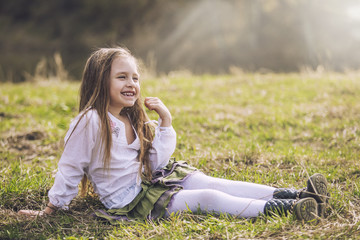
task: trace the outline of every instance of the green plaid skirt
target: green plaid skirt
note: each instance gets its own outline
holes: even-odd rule
[[[171,200],[172,196],[183,188],[180,184],[186,177],[197,171],[197,169],[188,165],[185,161],[176,161],[172,159],[167,166],[162,169],[155,171],[151,181],[143,181],[141,184],[142,190],[131,203],[120,209],[100,210],[95,211],[96,216],[110,221],[110,223],[114,224],[125,221],[134,220],[156,219],[163,217],[167,207]]]

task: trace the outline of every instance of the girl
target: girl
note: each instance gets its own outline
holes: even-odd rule
[[[183,162],[169,161],[176,147],[176,134],[172,126],[172,118],[170,112],[160,99],[153,97],[146,97],[143,105],[159,114],[158,126],[154,127],[143,108],[140,93],[139,72],[137,62],[129,50],[118,47],[99,49],[92,54],[86,63],[81,84],[79,114],[72,123],[65,139],[64,151],[59,162],[54,184],[49,193],[49,203],[43,211],[20,210],[20,214],[33,215],[53,214],[58,208],[67,209],[71,201],[78,194],[78,184],[82,179],[82,191],[86,190],[86,182],[90,181],[100,200],[108,210],[104,211],[97,211],[96,215],[113,221],[128,219],[153,219],[168,216],[172,213],[186,210],[230,214],[234,216],[248,218],[264,215],[294,213],[298,220],[311,221],[322,216],[327,196],[327,183],[322,175],[316,174],[309,178],[306,188],[300,191],[289,189],[278,189],[268,186],[210,177]]]

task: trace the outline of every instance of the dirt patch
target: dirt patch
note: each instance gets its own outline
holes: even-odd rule
[[[36,140],[40,140],[46,137],[46,134],[42,132],[38,131],[33,131],[35,132],[28,133],[24,136],[26,140],[30,140],[31,141]]]
[[[0,112],[0,119],[3,119],[1,118],[5,119],[18,118],[18,115],[15,115],[4,112]]]
[[[43,141],[49,137],[45,132],[39,131],[31,131],[33,132],[21,133],[17,134],[6,137],[0,139],[0,152],[8,152],[12,153],[16,155],[21,155],[22,160],[26,161],[31,160],[40,155],[55,155],[59,148],[61,143],[56,143],[44,144]]]
[[[46,133],[39,131],[35,131],[24,134],[21,134],[13,136],[8,137],[4,140],[7,142],[8,148],[12,148],[21,151],[28,149],[32,149],[33,145],[34,147],[34,143],[33,141],[41,140],[45,138],[47,136]]]

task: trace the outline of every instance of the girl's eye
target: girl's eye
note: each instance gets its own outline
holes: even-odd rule
[[[139,80],[136,76],[135,78],[134,76],[133,81],[138,81]]]
[[[125,75],[120,75],[122,76],[118,76],[118,78],[123,79],[127,78],[126,77]]]

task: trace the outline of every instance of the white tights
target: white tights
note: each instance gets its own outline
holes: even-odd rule
[[[203,212],[227,213],[238,217],[242,217],[246,218],[251,217],[255,217],[262,213],[266,202],[272,198],[275,188],[264,185],[257,184],[239,181],[235,181],[207,176],[199,171],[189,176],[181,185],[185,188],[174,195],[171,204],[169,204],[166,216],[173,212],[188,210],[195,212],[199,209]]]

